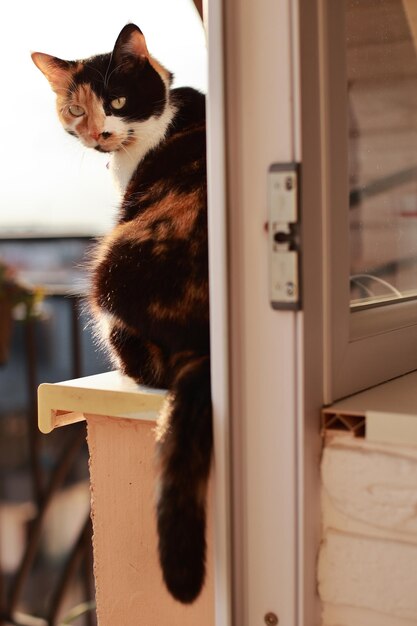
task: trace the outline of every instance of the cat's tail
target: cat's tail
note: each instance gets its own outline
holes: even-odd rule
[[[161,416],[158,428],[160,479],[157,500],[157,522],[159,541],[159,556],[165,583],[171,594],[182,603],[192,603],[202,590],[205,578],[206,544],[205,534],[206,528],[206,494],[212,454],[212,417],[210,387],[210,365],[209,356],[193,358],[180,368],[172,385],[165,410]]]

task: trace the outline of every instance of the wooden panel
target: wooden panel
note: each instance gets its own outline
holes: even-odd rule
[[[173,600],[164,587],[157,557],[157,542],[154,518],[154,496],[155,484],[154,461],[154,423],[87,415],[93,515],[95,572],[98,618],[101,626],[214,626],[214,607],[212,569],[212,551],[211,522],[209,529],[208,579],[202,594],[192,606],[184,606]]]

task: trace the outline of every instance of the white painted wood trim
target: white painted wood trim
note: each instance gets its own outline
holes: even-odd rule
[[[298,574],[299,586],[298,609],[298,626],[319,626],[321,622],[321,611],[316,582],[317,556],[321,539],[320,482],[319,465],[322,443],[320,435],[320,417],[323,404],[324,374],[324,355],[323,240],[323,223],[320,149],[321,145],[320,126],[320,91],[318,45],[318,11],[317,2],[310,0],[299,0],[299,73],[301,133],[301,217],[303,296],[303,309],[298,318],[298,358],[300,365],[298,372],[298,438],[297,455],[299,494],[298,505]]]
[[[267,171],[273,162],[290,162],[296,157],[294,122],[297,112],[294,102],[293,19],[290,0],[265,0],[255,3],[245,0],[228,0],[225,6],[228,198],[230,269],[231,418],[233,459],[233,626],[248,626],[265,623],[265,614],[274,612],[282,624],[298,625],[298,553],[297,416],[299,397],[297,313],[272,311],[268,297],[267,240],[263,225],[266,219]]]
[[[40,431],[46,434],[51,432],[54,428],[83,420],[85,414],[92,414],[138,420],[155,420],[162,405],[166,394],[166,390],[159,390],[137,385],[130,379],[117,371],[52,384],[44,383],[38,388],[38,423]]]
[[[211,361],[211,377],[213,412],[214,444],[214,487],[213,491],[215,516],[214,525],[215,617],[215,626],[230,626],[232,617],[231,578],[231,544],[230,429],[229,418],[230,410],[229,387],[228,268],[226,188],[224,74],[223,17],[223,0],[205,0],[204,11],[208,48],[208,76],[207,119],[208,213],[209,245]]]

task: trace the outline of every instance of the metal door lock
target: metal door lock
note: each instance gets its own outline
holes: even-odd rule
[[[300,308],[299,254],[300,248],[299,234],[298,205],[298,165],[294,163],[271,165],[268,175],[268,203],[269,219],[268,223],[269,243],[269,286],[271,306],[275,309],[285,309],[296,310]]]

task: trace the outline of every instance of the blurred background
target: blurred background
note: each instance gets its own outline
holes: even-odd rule
[[[346,63],[347,77],[350,186],[349,207],[351,271],[351,301],[353,309],[381,305],[390,301],[415,297],[417,286],[417,20],[417,3],[407,0],[345,0],[346,16]]]
[[[97,350],[83,298],[87,288],[85,265],[89,250],[98,236],[110,228],[115,218],[118,198],[106,167],[107,156],[88,151],[63,131],[56,117],[53,96],[48,83],[30,60],[30,51],[41,51],[70,60],[111,50],[122,26],[133,20],[144,32],[150,52],[175,74],[175,86],[191,85],[205,92],[207,79],[205,38],[201,18],[192,0],[154,0],[146,2],[122,0],[111,7],[111,15],[100,0],[90,0],[82,5],[82,18],[78,6],[63,11],[61,4],[48,0],[31,3],[17,3],[0,9],[0,47],[3,60],[3,85],[8,85],[0,101],[0,128],[4,154],[0,192],[0,624],[18,626],[95,625],[89,509],[88,457],[84,424],[76,424],[45,436],[38,433],[36,390],[39,383],[61,381],[107,371],[110,366],[105,355]]]

